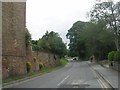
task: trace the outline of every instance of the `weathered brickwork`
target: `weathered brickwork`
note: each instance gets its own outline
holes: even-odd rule
[[[25,39],[25,19],[26,15],[25,17],[26,3],[24,2],[3,2],[2,5],[2,66],[3,78],[5,78],[9,76],[10,75],[20,75],[25,73],[25,62],[24,64],[26,54]]]
[[[2,67],[3,74],[3,78],[7,78],[8,76],[21,75],[25,73],[26,73],[25,61],[25,57],[20,57],[10,56],[6,56],[8,57],[3,56],[3,60],[2,58],[3,62],[2,63],[3,69]]]
[[[2,33],[2,54],[5,55],[10,56],[8,55],[17,56],[15,55],[20,56],[25,56],[26,52],[25,51],[25,25],[26,21],[25,23],[25,6],[26,6],[24,2],[14,3],[16,2],[3,2],[2,5],[2,30],[3,28]]]
[[[58,56],[51,53],[45,52],[33,52],[33,60],[34,58],[38,60],[39,63],[43,63],[45,65],[43,66],[49,67],[54,66],[59,64],[59,60]]]
[[[30,62],[32,66],[31,71],[34,72],[39,71],[39,65],[41,62],[44,66],[45,67],[49,67],[59,65],[59,60],[58,56],[51,53],[43,52],[38,52],[38,55],[37,52],[32,52],[31,54],[30,48],[26,51],[27,53],[28,54],[24,57],[23,55],[23,57],[11,56],[3,56],[2,59],[2,68],[3,74],[2,72],[3,76],[3,80],[4,79],[10,76],[22,75],[27,73],[26,67],[26,63],[29,62]]]

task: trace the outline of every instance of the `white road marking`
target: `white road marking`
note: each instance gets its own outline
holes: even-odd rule
[[[76,85],[81,84],[85,81],[83,80],[74,80],[72,83],[72,85]]]
[[[69,76],[69,75],[65,77],[57,86],[60,86]]]
[[[82,81],[84,80],[76,80],[72,82],[72,85],[74,85],[73,89],[74,88],[78,88],[77,84],[78,85],[84,82]]]

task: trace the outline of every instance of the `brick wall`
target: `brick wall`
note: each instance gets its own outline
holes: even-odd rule
[[[26,73],[25,61],[25,57],[21,57],[9,56],[3,56],[2,59],[2,70],[3,74],[2,72],[3,79],[8,77],[11,76],[17,75],[21,75],[25,73]]]
[[[2,72],[3,79],[4,79],[10,76],[22,75],[27,73],[26,67],[26,63],[29,62],[31,63],[32,67],[31,71],[34,72],[39,71],[39,63],[45,64],[44,65],[45,67],[49,67],[59,65],[59,60],[58,56],[51,53],[43,52],[38,52],[38,55],[37,52],[32,52],[30,48],[26,50],[27,54],[24,58],[24,55],[23,57],[19,56],[21,57],[15,56],[3,56],[2,59],[2,68],[3,74]]]
[[[44,64],[44,66],[49,67],[54,66],[59,64],[59,60],[58,56],[49,52],[50,53],[46,52],[33,52],[33,57],[37,59],[39,63],[40,63],[40,62]]]

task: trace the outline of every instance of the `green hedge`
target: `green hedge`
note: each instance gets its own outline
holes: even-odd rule
[[[61,58],[60,61],[60,65],[66,65],[68,62],[68,60],[64,58]]]
[[[114,57],[115,51],[112,51],[108,53],[108,59],[109,61],[113,61],[114,59]]]
[[[120,61],[120,51],[116,51],[114,55],[114,61]]]

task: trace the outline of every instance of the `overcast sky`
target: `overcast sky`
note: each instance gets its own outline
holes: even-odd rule
[[[54,31],[59,33],[65,43],[68,43],[68,39],[67,41],[66,36],[67,30],[68,30],[72,27],[73,23],[74,23],[79,20],[82,21],[87,21],[90,19],[87,16],[87,12],[89,12],[95,3],[95,0],[27,0],[26,13],[26,19],[27,17],[26,24],[28,29],[32,35],[32,39],[36,40],[40,38],[45,34],[46,30],[50,31]]]

